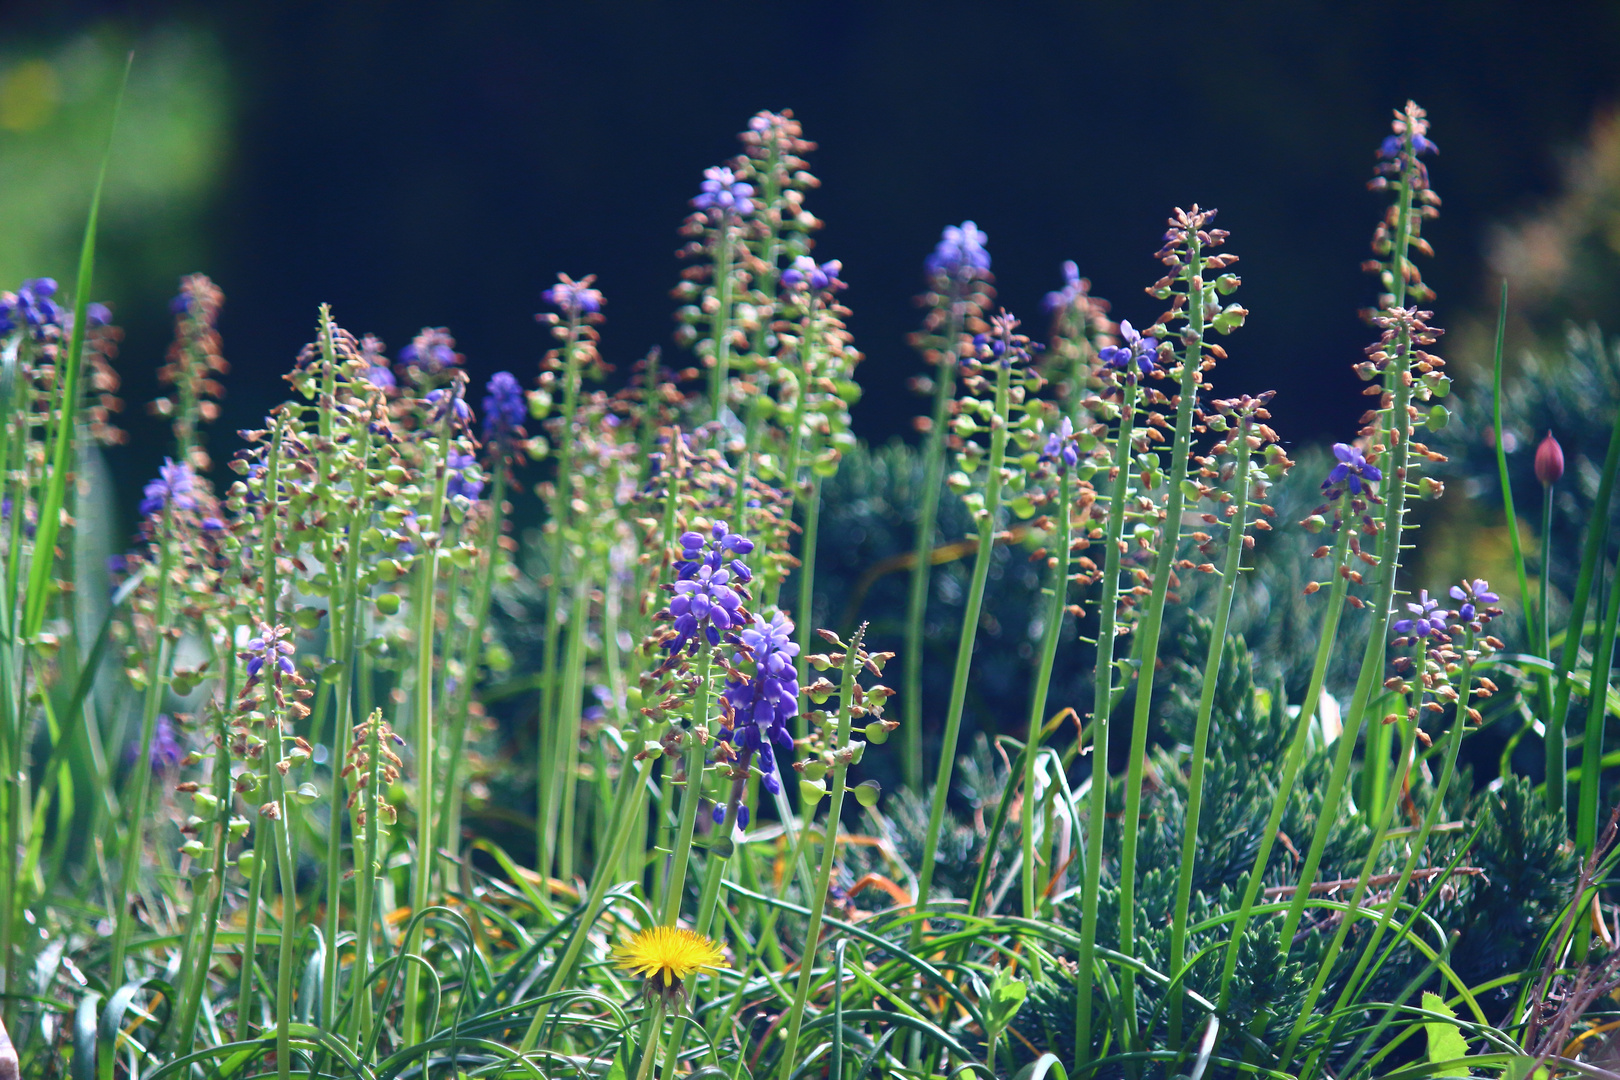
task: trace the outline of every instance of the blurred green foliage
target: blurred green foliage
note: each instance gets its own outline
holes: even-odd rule
[[[207,261],[206,213],[227,161],[231,97],[226,61],[218,41],[202,33],[175,25],[134,36],[110,23],[57,40],[11,38],[0,46],[0,288],[39,275],[70,279],[97,165],[106,144],[113,101],[129,53],[134,55],[102,210],[102,247],[97,266],[96,299],[144,303],[153,287],[170,289],[175,276]]]

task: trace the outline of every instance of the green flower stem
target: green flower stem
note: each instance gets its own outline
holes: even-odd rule
[[[471,702],[482,649],[483,631],[489,619],[495,579],[500,563],[500,547],[504,518],[504,506],[508,482],[506,462],[496,459],[485,548],[487,559],[476,580],[471,612],[472,618],[462,650],[465,672],[456,689],[451,712],[453,723],[444,788],[445,792],[445,811],[441,818],[439,846],[444,847],[459,843],[462,801],[461,768],[470,716]],[[610,651],[617,648],[610,636],[608,647]]]
[[[290,1029],[293,1006],[293,980],[295,964],[298,912],[293,808],[286,794],[286,781],[276,763],[283,759],[283,721],[267,688],[265,704],[268,739],[264,750],[271,800],[277,810],[271,825],[278,867],[278,880],[281,896],[280,928],[275,1009],[276,1025],[277,1068],[280,1080],[289,1080],[291,1073]],[[271,668],[275,662],[273,658],[265,663],[266,669]]]
[[[254,832],[253,862],[250,873],[245,908],[245,924],[237,1003],[237,1024],[235,1041],[242,1042],[250,1039],[252,1031],[252,1015],[255,996],[255,968],[257,964],[257,935],[259,921],[262,915],[262,898],[266,859],[260,842],[265,836],[262,820]]]
[[[1576,831],[1577,849],[1587,858],[1594,852],[1599,829],[1599,804],[1602,776],[1602,750],[1607,711],[1606,707],[1617,629],[1620,619],[1620,574],[1610,583],[1607,608],[1591,663],[1583,738]]]
[[[382,779],[382,759],[379,728],[382,714],[378,711],[368,714],[366,737],[367,764],[362,782],[361,808],[365,818],[362,852],[356,862],[355,951],[350,980],[352,1006],[349,1013],[349,1028],[351,1043],[362,1046],[372,1045],[372,995],[367,982],[370,976],[374,936],[373,932],[378,853],[378,835],[381,825],[379,813]]]
[[[799,570],[798,595],[796,599],[796,641],[799,646],[799,652],[796,658],[800,685],[807,685],[808,663],[807,657],[811,653],[815,572],[815,558],[817,550],[823,478],[813,473],[810,479],[810,491],[806,501],[802,545],[802,564]]]
[[[1226,636],[1236,585],[1241,572],[1249,501],[1252,451],[1247,436],[1249,422],[1244,418],[1227,437],[1228,445],[1237,450],[1232,485],[1234,515],[1227,523],[1226,550],[1205,664],[1191,755],[1187,804],[1184,817],[1181,858],[1172,921],[1168,964],[1172,978],[1181,973],[1186,960],[1185,948],[1193,879],[1197,855],[1209,737]],[[1185,982],[1177,984],[1169,1009],[1169,1037],[1171,1049],[1181,1047]]]
[[[189,1056],[195,1045],[197,1017],[212,965],[224,894],[224,882],[230,838],[228,825],[233,812],[233,793],[228,748],[230,744],[227,719],[236,694],[236,655],[234,647],[234,624],[227,621],[222,628],[224,676],[221,682],[222,696],[215,734],[218,741],[212,771],[213,793],[217,801],[217,817],[212,833],[211,867],[206,873],[206,889],[200,907],[202,940],[189,965],[183,964],[186,979],[177,1012],[179,1019],[177,1057]]]
[[[545,994],[556,994],[568,985],[593,926],[601,911],[608,888],[617,882],[614,870],[628,841],[633,827],[642,817],[641,795],[644,791],[650,763],[647,758],[638,762],[632,790],[636,793],[629,812],[625,814],[607,849],[607,854],[593,873],[590,889],[582,906],[581,916],[561,957],[552,971]],[[537,1044],[539,1036],[550,1014],[542,1007],[536,1013],[519,1047],[521,1053],[530,1053]]]
[[[1388,795],[1390,756],[1394,738],[1387,725],[1376,724],[1368,726],[1363,742],[1363,765],[1361,783],[1360,801],[1369,814],[1374,814],[1381,808]]]
[[[359,538],[369,518],[369,487],[366,467],[372,450],[369,425],[361,424],[356,467],[351,475],[349,495],[354,507],[348,514],[348,538],[339,576],[337,609],[331,617],[334,632],[333,655],[339,667],[335,678],[332,756],[330,760],[331,784],[328,807],[327,886],[325,939],[328,944],[323,961],[321,1016],[325,1030],[333,1030],[338,992],[339,965],[336,944],[341,924],[343,822],[349,814],[340,774],[348,755],[353,720],[352,705],[361,598],[359,579],[361,548]],[[323,328],[323,348],[330,342],[330,328]],[[323,325],[327,317],[323,307]]]
[[[657,1055],[658,1037],[662,1030],[666,1007],[663,995],[659,994],[654,1000],[653,1014],[646,1026],[648,1034],[641,1049],[641,1058],[636,1075],[636,1080],[649,1080],[653,1063]],[[537,1015],[545,1015],[543,1010]],[[670,1075],[666,1068],[666,1076]]]
[[[1000,506],[1010,403],[1011,364],[998,362],[993,416],[991,423],[991,440],[983,507],[978,513],[978,547],[960,635],[950,703],[932,797],[928,828],[919,875],[916,907],[920,912],[928,905],[937,852],[956,755],[956,749],[965,703],[968,678],[992,555]],[[922,921],[916,921],[913,941],[920,940]]]
[[[1225,1013],[1230,1005],[1233,978],[1238,957],[1237,943],[1243,939],[1264,884],[1265,871],[1302,765],[1312,723],[1316,715],[1348,592],[1349,579],[1340,569],[1345,566],[1352,525],[1348,521],[1339,527],[1329,563],[1333,577],[1327,607],[1324,613],[1311,677],[1273,798],[1272,806],[1234,923],[1230,939],[1233,944],[1225,950],[1217,1012]],[[1355,742],[1354,733],[1342,732],[1339,756],[1344,759],[1346,771]]]
[[[419,595],[415,626],[416,664],[414,692],[414,757],[417,774],[417,857],[412,869],[411,909],[414,914],[428,907],[437,855],[434,845],[434,781],[433,670],[437,582],[448,487],[448,461],[452,440],[449,412],[441,422],[438,445],[425,470],[435,476],[429,516],[432,532],[422,536],[424,550],[419,557]],[[420,964],[408,964],[404,1000],[404,1045],[415,1045],[421,1035]],[[419,947],[422,923],[416,922],[417,929],[402,946],[407,953]]]
[[[1384,516],[1379,543],[1379,582],[1368,639],[1350,709],[1346,715],[1341,738],[1346,740],[1335,759],[1304,866],[1285,920],[1281,940],[1290,943],[1297,931],[1332,827],[1338,822],[1341,801],[1355,743],[1373,701],[1382,685],[1390,622],[1396,588],[1402,535],[1404,531],[1411,425],[1408,410],[1411,388],[1406,378],[1411,359],[1411,343],[1407,329],[1399,331],[1388,384],[1394,395],[1389,417],[1392,427],[1385,433],[1391,444],[1383,461]],[[1378,811],[1376,806],[1362,808],[1370,816]]]
[[[1140,656],[1121,834],[1119,951],[1128,956],[1135,957],[1136,880],[1144,767],[1165,603],[1179,545],[1191,446],[1191,427],[1201,381],[1205,319],[1202,245],[1195,231],[1187,235],[1187,262],[1183,273],[1188,285],[1186,347],[1182,362],[1170,472],[1149,603],[1134,643]],[[1120,971],[1121,1011],[1131,1049],[1135,1049],[1135,969],[1127,967]]]
[[[788,428],[788,445],[783,467],[784,502],[781,511],[784,519],[790,519],[798,493],[799,473],[807,440],[803,431],[812,377],[815,333],[813,317],[808,314],[801,322],[799,329],[798,369],[795,373],[796,385],[794,401]],[[783,575],[773,559],[765,564],[761,591],[762,609],[776,605]],[[813,553],[808,534],[800,545],[807,566]],[[804,719],[801,715],[797,721],[796,737],[803,739],[807,733]]]
[[[718,902],[720,886],[730,859],[720,854],[711,846],[706,856],[703,881],[693,928],[699,934],[709,936]],[[676,1018],[671,1034],[666,1061],[665,1076],[674,1076],[673,1067],[679,1047],[683,1041],[688,1021],[687,1014]],[[695,1015],[703,999],[694,983],[690,996],[689,1014]],[[714,1043],[711,1039],[710,1052],[714,1055]]]
[[[965,301],[953,298],[943,343],[934,370],[934,397],[931,423],[924,445],[924,474],[920,497],[907,606],[904,657],[904,690],[901,698],[905,711],[903,730],[903,764],[905,783],[913,792],[922,792],[923,774],[921,676],[924,659],[924,623],[932,566],[932,556],[937,534],[940,493],[944,480],[946,426],[954,397]]]
[[[1036,765],[1058,641],[1065,616],[1071,558],[1070,543],[1073,508],[1073,469],[1062,467],[1054,529],[1050,538],[1051,561],[1050,580],[1051,601],[1046,617],[1023,757],[1023,806],[1020,829],[1023,855],[1021,894],[1024,916],[1029,919],[1037,919],[1035,830],[1036,800],[1034,793]]]
[[[1576,669],[1587,609],[1606,547],[1611,500],[1616,473],[1620,466],[1620,410],[1616,410],[1613,428],[1589,522],[1579,577],[1567,620],[1568,629],[1554,675],[1556,686],[1553,709],[1545,723],[1545,742],[1547,759],[1546,798],[1550,809],[1566,812],[1566,758],[1565,735],[1572,685],[1570,674]],[[1550,537],[1543,536],[1544,565],[1550,555]]]
[[[547,815],[557,739],[557,705],[561,691],[558,666],[562,628],[560,616],[567,538],[572,523],[571,479],[574,444],[571,429],[576,415],[581,379],[578,342],[581,323],[578,313],[569,317],[562,350],[564,387],[557,442],[558,463],[548,525],[555,530],[550,537],[547,594],[545,610],[546,632],[543,639],[541,705],[536,746],[537,803],[536,870],[544,877],[551,867],[550,825]]]
[[[552,800],[548,812],[548,823],[555,823],[554,849],[557,876],[564,881],[572,880],[577,839],[574,828],[583,701],[583,672],[586,652],[585,633],[590,614],[590,580],[585,559],[577,557],[563,670],[563,694],[555,762],[560,774],[550,790]],[[539,868],[542,874],[550,873],[548,868]]]
[[[1101,592],[1098,600],[1099,622],[1091,736],[1092,769],[1082,891],[1082,927],[1077,959],[1075,1074],[1079,1075],[1091,1060],[1091,1023],[1101,882],[1102,857],[1107,811],[1106,803],[1112,687],[1117,639],[1119,586],[1126,502],[1130,485],[1130,468],[1138,387],[1134,378],[1127,375],[1122,383],[1118,433],[1111,468],[1108,518],[1101,541],[1106,545]]]
[[[149,655],[150,665],[144,699],[140,747],[133,773],[135,788],[129,811],[129,824],[125,839],[119,888],[110,905],[117,913],[110,968],[113,980],[121,984],[124,978],[125,959],[133,926],[128,899],[137,882],[143,851],[144,827],[152,777],[149,758],[157,717],[168,680],[168,668],[172,661],[172,647],[166,632],[169,625],[170,581],[173,567],[172,510],[166,504],[161,521],[155,604],[153,620],[155,639]],[[12,795],[9,807],[15,816],[20,812],[20,798]],[[5,943],[9,946],[13,920],[7,913]],[[13,824],[12,837],[20,837],[20,826]],[[16,897],[8,895],[8,899],[14,906]],[[20,745],[13,747],[13,754],[21,750]]]
[[[693,696],[692,724],[685,737],[685,764],[680,817],[672,849],[672,859],[661,919],[663,925],[674,926],[679,918],[697,813],[702,797],[705,754],[709,731],[708,717],[712,648],[705,642],[700,644],[696,665],[696,684]]]
[[[1505,278],[1501,284],[1499,311],[1496,328],[1493,364],[1493,419],[1494,445],[1502,494],[1505,521],[1509,535],[1520,600],[1525,619],[1529,647],[1545,660],[1551,657],[1547,643],[1546,578],[1543,574],[1538,617],[1538,605],[1533,603],[1528,588],[1526,568],[1507,461],[1502,411],[1503,387],[1503,352],[1508,296],[1508,284]],[[1543,717],[1550,716],[1552,708],[1551,679],[1546,672],[1538,672],[1537,679]],[[1545,489],[1542,568],[1547,567],[1546,544],[1549,533],[1545,523],[1551,510],[1550,489]]]
[[[1345,1016],[1354,994],[1358,990],[1398,907],[1398,899],[1403,896],[1425,851],[1433,828],[1443,808],[1444,800],[1454,776],[1461,745],[1468,726],[1468,703],[1472,695],[1473,632],[1467,630],[1459,681],[1462,688],[1451,730],[1447,739],[1444,764],[1415,837],[1409,847],[1402,874],[1351,975],[1341,992],[1334,1011],[1336,1015]],[[1413,688],[1419,716],[1423,710],[1423,690],[1420,682]],[[1397,937],[1403,940],[1410,928],[1406,926]],[[1424,650],[1420,648],[1418,669],[1420,673]]]
[[[858,659],[865,632],[864,626],[854,634],[846,648],[840,688],[841,702],[833,745],[835,753],[828,814],[825,821],[821,860],[815,887],[811,894],[810,910],[795,996],[790,1010],[780,1070],[781,1080],[787,1080],[792,1075],[804,1013],[814,975],[814,956],[820,936],[827,894],[836,854],[837,834],[846,788],[847,765],[838,751],[850,744],[856,680],[860,668]],[[1007,375],[1004,367],[999,386],[1003,388],[998,396],[1004,395]],[[806,810],[808,828],[812,807]]]
[[[1317,973],[1301,1004],[1297,1019],[1287,1039],[1280,1060],[1286,1064],[1292,1061],[1296,1050],[1314,1016],[1315,1004],[1334,968],[1354,919],[1346,918],[1341,920],[1327,951],[1317,966]],[[1392,816],[1399,799],[1391,796],[1376,812],[1378,825],[1348,904],[1350,912],[1359,909],[1369,887],[1367,882],[1376,872],[1387,837]],[[1398,791],[1405,787],[1412,763],[1417,725],[1415,720],[1402,718],[1398,721],[1401,733],[1398,777],[1394,790]],[[1406,871],[1392,896],[1385,918],[1389,917],[1410,878],[1411,861],[1420,849],[1414,846]],[[1309,892],[1308,884],[1301,883],[1295,900]],[[1423,653],[1419,651],[1418,670],[1422,671]],[[1342,738],[1351,738],[1348,728]],[[1287,943],[1292,938],[1285,936],[1281,939]],[[1375,812],[1369,807],[1369,818]],[[1421,703],[1421,689],[1417,697]]]
[[[719,242],[715,257],[714,278],[718,306],[710,321],[710,330],[713,347],[713,365],[710,370],[710,393],[713,409],[711,420],[717,422],[724,416],[726,391],[729,375],[734,298],[733,291],[734,284],[735,240],[729,223],[723,221],[720,226]]]

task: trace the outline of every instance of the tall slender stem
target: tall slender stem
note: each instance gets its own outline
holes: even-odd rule
[[[1106,547],[1101,591],[1098,603],[1100,623],[1097,638],[1091,745],[1092,766],[1082,889],[1082,926],[1077,961],[1075,1073],[1079,1073],[1091,1061],[1091,1027],[1103,849],[1107,811],[1108,765],[1120,578],[1126,501],[1130,485],[1130,469],[1138,388],[1134,376],[1127,374],[1122,382],[1118,433],[1111,467],[1108,519],[1101,538]]]
[[[1218,1013],[1228,1009],[1238,955],[1236,944],[1243,939],[1265,880],[1264,874],[1303,762],[1310,729],[1321,699],[1328,665],[1332,658],[1349,584],[1348,576],[1343,572],[1352,526],[1346,522],[1340,525],[1329,563],[1333,577],[1309,684],[1284,761],[1283,770],[1274,792],[1272,805],[1229,939],[1233,944],[1226,949],[1221,978]],[[1347,762],[1355,744],[1355,732],[1341,732],[1340,756]]]
[[[693,713],[691,727],[685,735],[684,782],[681,797],[681,813],[672,848],[672,860],[661,920],[663,925],[673,926],[679,918],[698,807],[701,800],[705,753],[708,733],[709,684],[712,650],[706,643],[699,646],[696,664],[696,683],[693,695]]]
[[[422,534],[423,551],[419,558],[419,593],[415,625],[416,665],[414,689],[414,757],[417,774],[417,857],[412,869],[412,912],[419,913],[428,906],[437,854],[434,845],[434,807],[433,670],[437,584],[448,483],[448,460],[452,443],[451,410],[447,408],[441,421],[437,448],[430,452],[426,471],[435,476],[428,531]],[[408,964],[405,994],[405,1039],[407,1046],[419,1041],[421,1019],[419,1007],[420,964]],[[414,950],[420,937],[422,922],[416,922],[417,929],[401,947],[406,953]]]
[[[1065,615],[1069,581],[1073,486],[1073,469],[1063,467],[1061,474],[1054,530],[1051,535],[1050,584],[1051,600],[1047,611],[1027,731],[1022,781],[1023,805],[1020,829],[1023,856],[1021,896],[1025,919],[1036,919],[1036,875],[1035,830],[1036,803],[1035,792],[1036,759],[1040,744],[1057,645]]]
[[[1201,381],[1206,298],[1203,277],[1204,258],[1198,232],[1188,229],[1185,275],[1188,284],[1186,344],[1182,362],[1171,463],[1148,608],[1134,643],[1140,656],[1121,834],[1119,938],[1121,953],[1135,956],[1135,894],[1144,766],[1164,609],[1179,544],[1191,445],[1191,427]],[[1127,1034],[1135,1040],[1135,968],[1125,967],[1120,974],[1121,1008]]]
[[[1185,960],[1185,947],[1198,845],[1209,737],[1227,630],[1238,578],[1241,571],[1250,489],[1251,448],[1247,436],[1249,425],[1244,417],[1227,443],[1236,450],[1235,470],[1232,482],[1232,519],[1227,522],[1226,551],[1205,660],[1191,756],[1187,804],[1184,816],[1181,859],[1171,926],[1169,966],[1172,977],[1181,973]],[[1185,994],[1184,983],[1179,983],[1173,996],[1168,1015],[1171,1048],[1180,1048]]]
[[[150,752],[158,713],[167,681],[167,668],[172,656],[170,641],[167,635],[173,548],[172,534],[174,527],[172,508],[165,504],[159,526],[159,549],[153,629],[154,637],[142,716],[141,742],[134,772],[135,789],[124,846],[119,892],[112,898],[117,917],[111,955],[112,979],[121,983],[124,978],[124,960],[133,928],[128,899],[136,884],[143,852],[144,825],[151,784]]]
[[[946,424],[954,397],[965,301],[953,297],[943,341],[935,364],[933,410],[923,452],[924,466],[909,587],[905,638],[903,760],[905,783],[913,792],[921,792],[923,774],[921,676],[924,660],[924,624],[932,567],[932,554],[936,539],[940,493],[944,478]]]
[[[832,772],[829,809],[825,821],[822,854],[815,887],[811,895],[810,911],[805,940],[805,954],[800,963],[798,984],[790,1011],[779,1076],[784,1080],[792,1075],[804,1012],[814,974],[814,956],[817,950],[837,844],[837,834],[846,787],[847,764],[839,760],[843,755],[836,753],[850,743],[855,687],[865,627],[857,631],[846,647],[840,690],[841,702],[833,745],[835,749],[835,763]]]
[[[968,678],[991,560],[1001,500],[1002,478],[1008,434],[1011,363],[997,363],[992,431],[983,508],[979,511],[977,552],[961,629],[949,708],[933,790],[929,822],[920,869],[916,905],[920,911],[929,901],[937,851],[956,755],[956,749],[965,703]],[[914,935],[922,934],[921,920],[916,923]]]

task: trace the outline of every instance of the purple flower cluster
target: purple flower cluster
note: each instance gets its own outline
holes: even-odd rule
[[[483,401],[484,418],[483,437],[486,442],[505,442],[521,431],[528,412],[525,395],[517,379],[510,372],[500,371],[491,377],[486,387],[486,395]]]
[[[26,280],[14,294],[0,294],[0,333],[6,333],[21,326],[27,328],[35,340],[42,340],[49,336],[50,329],[60,329],[64,320],[64,310],[52,299],[58,288],[57,282],[49,277]]]
[[[193,493],[195,477],[189,465],[165,458],[158,477],[145,485],[139,511],[143,516],[159,513],[166,507],[176,510],[187,511],[196,509],[197,503]]]
[[[1154,370],[1160,343],[1158,339],[1141,334],[1127,320],[1120,323],[1120,335],[1124,342],[1123,346],[1106,346],[1099,351],[1099,359],[1105,367],[1127,371],[1134,365],[1144,377]]]
[[[753,542],[739,534],[731,533],[726,522],[715,522],[708,536],[694,531],[680,537],[681,555],[675,566],[677,577],[669,610],[674,619],[675,637],[665,644],[672,660],[686,651],[695,651],[695,640],[701,631],[711,645],[719,645],[723,634],[735,629],[742,620],[740,587],[752,579],[752,573],[740,557],[753,551]]]
[[[366,360],[368,365],[365,376],[372,385],[385,390],[396,389],[397,382],[387,362],[384,343],[374,335],[367,334],[360,340],[361,356]]]
[[[764,788],[773,795],[781,790],[776,752],[791,753],[794,743],[788,724],[798,713],[799,686],[793,660],[800,648],[791,639],[795,625],[779,611],[771,621],[755,615],[753,627],[741,631],[740,638],[755,664],[753,678],[729,679],[723,695],[734,711],[734,726],[720,735],[737,747],[744,762],[757,753]],[[747,828],[748,808],[742,804],[736,810],[737,827]],[[715,823],[724,822],[724,807],[715,807]],[[733,667],[742,663],[742,653],[733,657]]]
[[[461,364],[462,357],[455,350],[455,342],[445,327],[425,328],[406,346],[398,354],[398,362],[404,366],[418,368],[431,376]]]
[[[1483,579],[1475,579],[1471,582],[1465,581],[1461,586],[1452,586],[1449,591],[1451,597],[1461,603],[1455,615],[1462,622],[1472,622],[1479,613],[1479,608],[1497,604],[1500,600],[1499,595],[1491,591],[1487,582]]]
[[[451,499],[460,494],[470,500],[478,500],[483,488],[483,480],[467,477],[468,471],[476,467],[476,457],[470,453],[459,453],[452,451],[447,458],[448,479],[446,493]]]
[[[705,170],[699,193],[690,203],[696,209],[716,212],[721,216],[729,213],[741,216],[750,212],[754,206],[753,198],[754,190],[752,185],[737,178],[731,169],[726,167],[713,167]]]
[[[249,641],[246,648],[247,656],[246,673],[250,683],[257,679],[267,664],[284,675],[294,675],[295,668],[292,658],[295,648],[292,642],[286,639],[289,633],[288,628],[281,626],[269,627],[261,624],[261,635]]]
[[[1069,467],[1077,465],[1079,458],[1078,450],[1074,441],[1074,431],[1071,419],[1065,416],[1061,421],[1057,429],[1049,434],[1039,460]]]
[[[464,400],[461,383],[457,382],[453,386],[430,391],[425,398],[432,422],[437,423],[449,417],[453,427],[464,427],[472,422],[473,418],[472,410]]]
[[[934,251],[926,261],[925,266],[929,274],[959,278],[989,271],[991,263],[986,247],[988,236],[970,220],[959,226],[946,226]]]
[[[791,288],[796,288],[806,286],[816,291],[841,289],[848,287],[839,277],[842,267],[841,261],[833,260],[817,265],[814,259],[809,256],[798,256],[791,267],[784,271],[781,278],[783,284]]]
[[[1352,495],[1359,496],[1365,491],[1368,483],[1382,481],[1382,471],[1367,461],[1361,448],[1349,444],[1337,443],[1333,448],[1337,463],[1330,471],[1322,486],[1323,491],[1331,498],[1336,498],[1343,490],[1348,489]]]
[[[543,298],[571,318],[577,318],[584,314],[593,314],[600,311],[603,300],[602,292],[591,287],[596,275],[588,275],[577,283],[565,274],[559,274],[557,283],[542,293]]]
[[[1085,292],[1078,270],[1077,264],[1071,259],[1063,263],[1062,267],[1065,283],[1062,289],[1049,292],[1045,295],[1043,302],[1044,309],[1049,312],[1056,312],[1064,310],[1073,305]]]
[[[148,755],[148,766],[154,774],[164,774],[178,767],[185,755],[172,720],[167,714],[159,714],[156,718]],[[139,758],[139,740],[130,743],[125,756],[126,762],[132,764]]]
[[[1406,604],[1408,610],[1414,617],[1397,621],[1391,626],[1397,634],[1421,638],[1432,636],[1438,636],[1443,633],[1447,612],[1439,610],[1439,602],[1430,598],[1426,590],[1421,590],[1419,602]]]
[[[1378,156],[1382,159],[1394,160],[1401,154],[1403,140],[1403,135],[1393,134],[1382,140]],[[1430,153],[1439,154],[1438,147],[1422,133],[1412,133],[1412,150],[1415,156]]]

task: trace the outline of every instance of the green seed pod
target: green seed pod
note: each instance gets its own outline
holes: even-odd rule
[[[1449,422],[1450,415],[1448,410],[1443,405],[1435,404],[1430,408],[1424,425],[1431,431],[1439,431],[1446,427]]]
[[[296,625],[303,630],[313,630],[318,627],[325,612],[310,606],[301,607],[295,611],[293,618]]]
[[[294,793],[294,797],[299,804],[307,806],[319,800],[320,792],[312,782],[306,782],[299,785]]]
[[[874,744],[881,745],[889,739],[889,730],[882,721],[874,721],[865,727],[865,739]]]
[[[1320,533],[1328,524],[1326,519],[1323,515],[1317,514],[1312,514],[1301,522],[1302,527],[1308,532],[1314,534]]]
[[[391,616],[397,614],[400,609],[401,603],[399,594],[388,592],[380,594],[376,599],[375,605],[378,612],[385,616]]]
[[[237,867],[244,876],[252,876],[257,863],[257,857],[255,852],[251,849],[241,853],[236,860]]]
[[[813,759],[806,762],[801,773],[807,780],[815,782],[821,781],[826,774],[827,770],[826,764],[818,760]]]
[[[201,857],[206,854],[207,850],[201,841],[194,839],[181,845],[179,849],[180,854],[196,859]]]
[[[879,801],[882,791],[881,785],[875,780],[867,780],[855,786],[854,793],[858,802],[862,807],[869,808],[875,807]]]
[[[828,794],[826,786],[818,781],[802,780],[800,784],[800,790],[801,800],[807,812],[813,809],[821,799]]]

